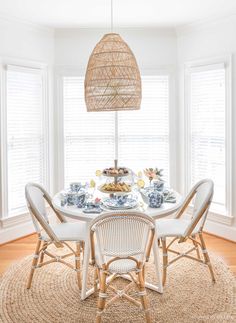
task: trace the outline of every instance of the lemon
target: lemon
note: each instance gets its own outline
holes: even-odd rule
[[[143,188],[145,186],[145,182],[141,179],[140,178],[137,182],[138,187]]]
[[[100,170],[96,170],[95,175],[96,173],[96,176],[100,177],[102,173]]]

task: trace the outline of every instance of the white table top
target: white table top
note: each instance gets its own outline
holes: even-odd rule
[[[135,211],[140,211],[145,213],[151,216],[155,219],[161,218],[169,215],[175,212],[179,209],[182,204],[183,200],[180,194],[176,192],[175,193],[176,199],[176,203],[163,203],[161,207],[159,208],[152,208],[148,207],[144,202],[142,208],[141,206],[136,208]],[[81,209],[76,206],[61,206],[60,196],[60,192],[59,191],[53,198],[52,202],[55,209],[59,211],[65,216],[74,219],[89,222],[98,216],[99,216],[99,214],[85,213]],[[130,210],[125,210],[125,212],[131,212],[135,210],[133,209],[128,209]],[[107,212],[112,212],[112,210],[109,210],[105,211],[104,209],[104,213]]]

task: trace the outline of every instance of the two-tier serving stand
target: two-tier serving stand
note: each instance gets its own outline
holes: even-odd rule
[[[103,193],[110,194],[111,198],[112,197],[116,195],[118,196],[121,195],[126,195],[130,193],[132,191],[111,191],[103,190],[102,187],[103,186],[102,184],[99,188],[99,190]],[[119,174],[118,172],[115,174],[107,174],[103,173],[101,174],[105,177],[114,178],[114,183],[116,184],[118,183],[118,179],[122,177],[126,177],[130,175],[130,174],[129,170],[127,174]],[[114,160],[114,169],[118,171],[118,159]],[[129,184],[128,184],[126,185],[131,185]]]

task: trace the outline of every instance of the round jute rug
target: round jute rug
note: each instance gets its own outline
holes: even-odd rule
[[[51,323],[94,322],[96,314],[97,295],[93,295],[84,301],[80,301],[80,292],[77,286],[76,276],[75,272],[59,263],[55,263],[36,270],[31,289],[26,290],[26,283],[31,263],[31,257],[27,257],[10,267],[0,280],[0,322],[29,323],[39,323],[43,322]],[[236,322],[236,284],[235,279],[221,259],[211,254],[211,256],[217,282],[213,285],[207,268],[202,264],[185,259],[176,262],[169,268],[167,282],[163,295],[161,295],[148,289],[148,295],[151,306],[152,322],[177,323],[208,322],[213,323]],[[143,312],[129,302],[122,299],[108,308],[103,317],[103,322],[145,322]],[[147,281],[155,280],[153,263],[147,264]],[[113,283],[121,288],[127,283],[122,279],[118,279]],[[89,281],[91,285],[93,272],[91,268]]]

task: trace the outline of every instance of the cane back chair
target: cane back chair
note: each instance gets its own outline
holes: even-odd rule
[[[92,223],[90,227],[91,250],[92,256],[92,262],[95,266],[95,279],[94,286],[95,290],[99,289],[98,312],[97,310],[96,323],[101,322],[101,316],[104,310],[120,297],[125,299],[140,307],[145,311],[146,321],[151,322],[150,310],[145,288],[145,262],[148,261],[155,233],[155,222],[147,215],[140,212],[128,212],[126,213],[107,213],[96,218]],[[123,275],[127,275],[131,281],[123,290],[118,290],[110,284],[114,279]],[[141,303],[132,297],[128,292],[134,285],[138,290],[138,294],[141,299]],[[115,296],[106,303],[107,293],[107,288],[114,292]],[[95,238],[96,240],[96,248],[95,245]]]
[[[208,179],[205,179],[198,182],[191,190],[185,199],[182,206],[176,214],[174,219],[164,219],[156,220],[156,227],[158,240],[161,241],[163,253],[163,285],[165,284],[167,275],[167,268],[173,263],[181,258],[185,257],[202,263],[208,266],[213,283],[215,279],[213,270],[207,250],[202,231],[207,217],[208,212],[213,196],[213,191],[214,185],[212,180]],[[193,247],[183,253],[174,250],[172,245],[177,239],[180,244],[189,239],[193,244]],[[182,217],[186,211],[191,202],[193,203],[191,219],[183,219]],[[168,252],[176,254],[176,257],[169,261],[168,258]],[[194,251],[196,251],[197,258],[189,254]],[[167,238],[172,238],[167,245]],[[202,253],[202,256],[200,255],[199,246]]]
[[[34,183],[28,183],[25,188],[25,194],[28,208],[31,215],[34,226],[38,236],[38,240],[34,256],[32,261],[32,265],[27,285],[28,290],[30,288],[35,270],[36,269],[48,264],[55,262],[61,263],[71,268],[77,272],[77,276],[79,289],[81,289],[80,264],[80,254],[83,249],[83,244],[85,240],[86,226],[84,222],[80,221],[73,223],[67,222],[63,215],[56,211],[52,204],[51,197],[41,185]],[[71,251],[60,256],[56,255],[47,249],[50,244],[54,244],[58,248],[66,247]],[[53,224],[49,224],[49,219],[45,203],[46,202],[57,217],[59,223]],[[75,255],[75,266],[64,260],[64,259],[72,255]],[[74,250],[68,242],[75,242],[76,246]],[[44,261],[44,255],[49,256],[48,260]]]

